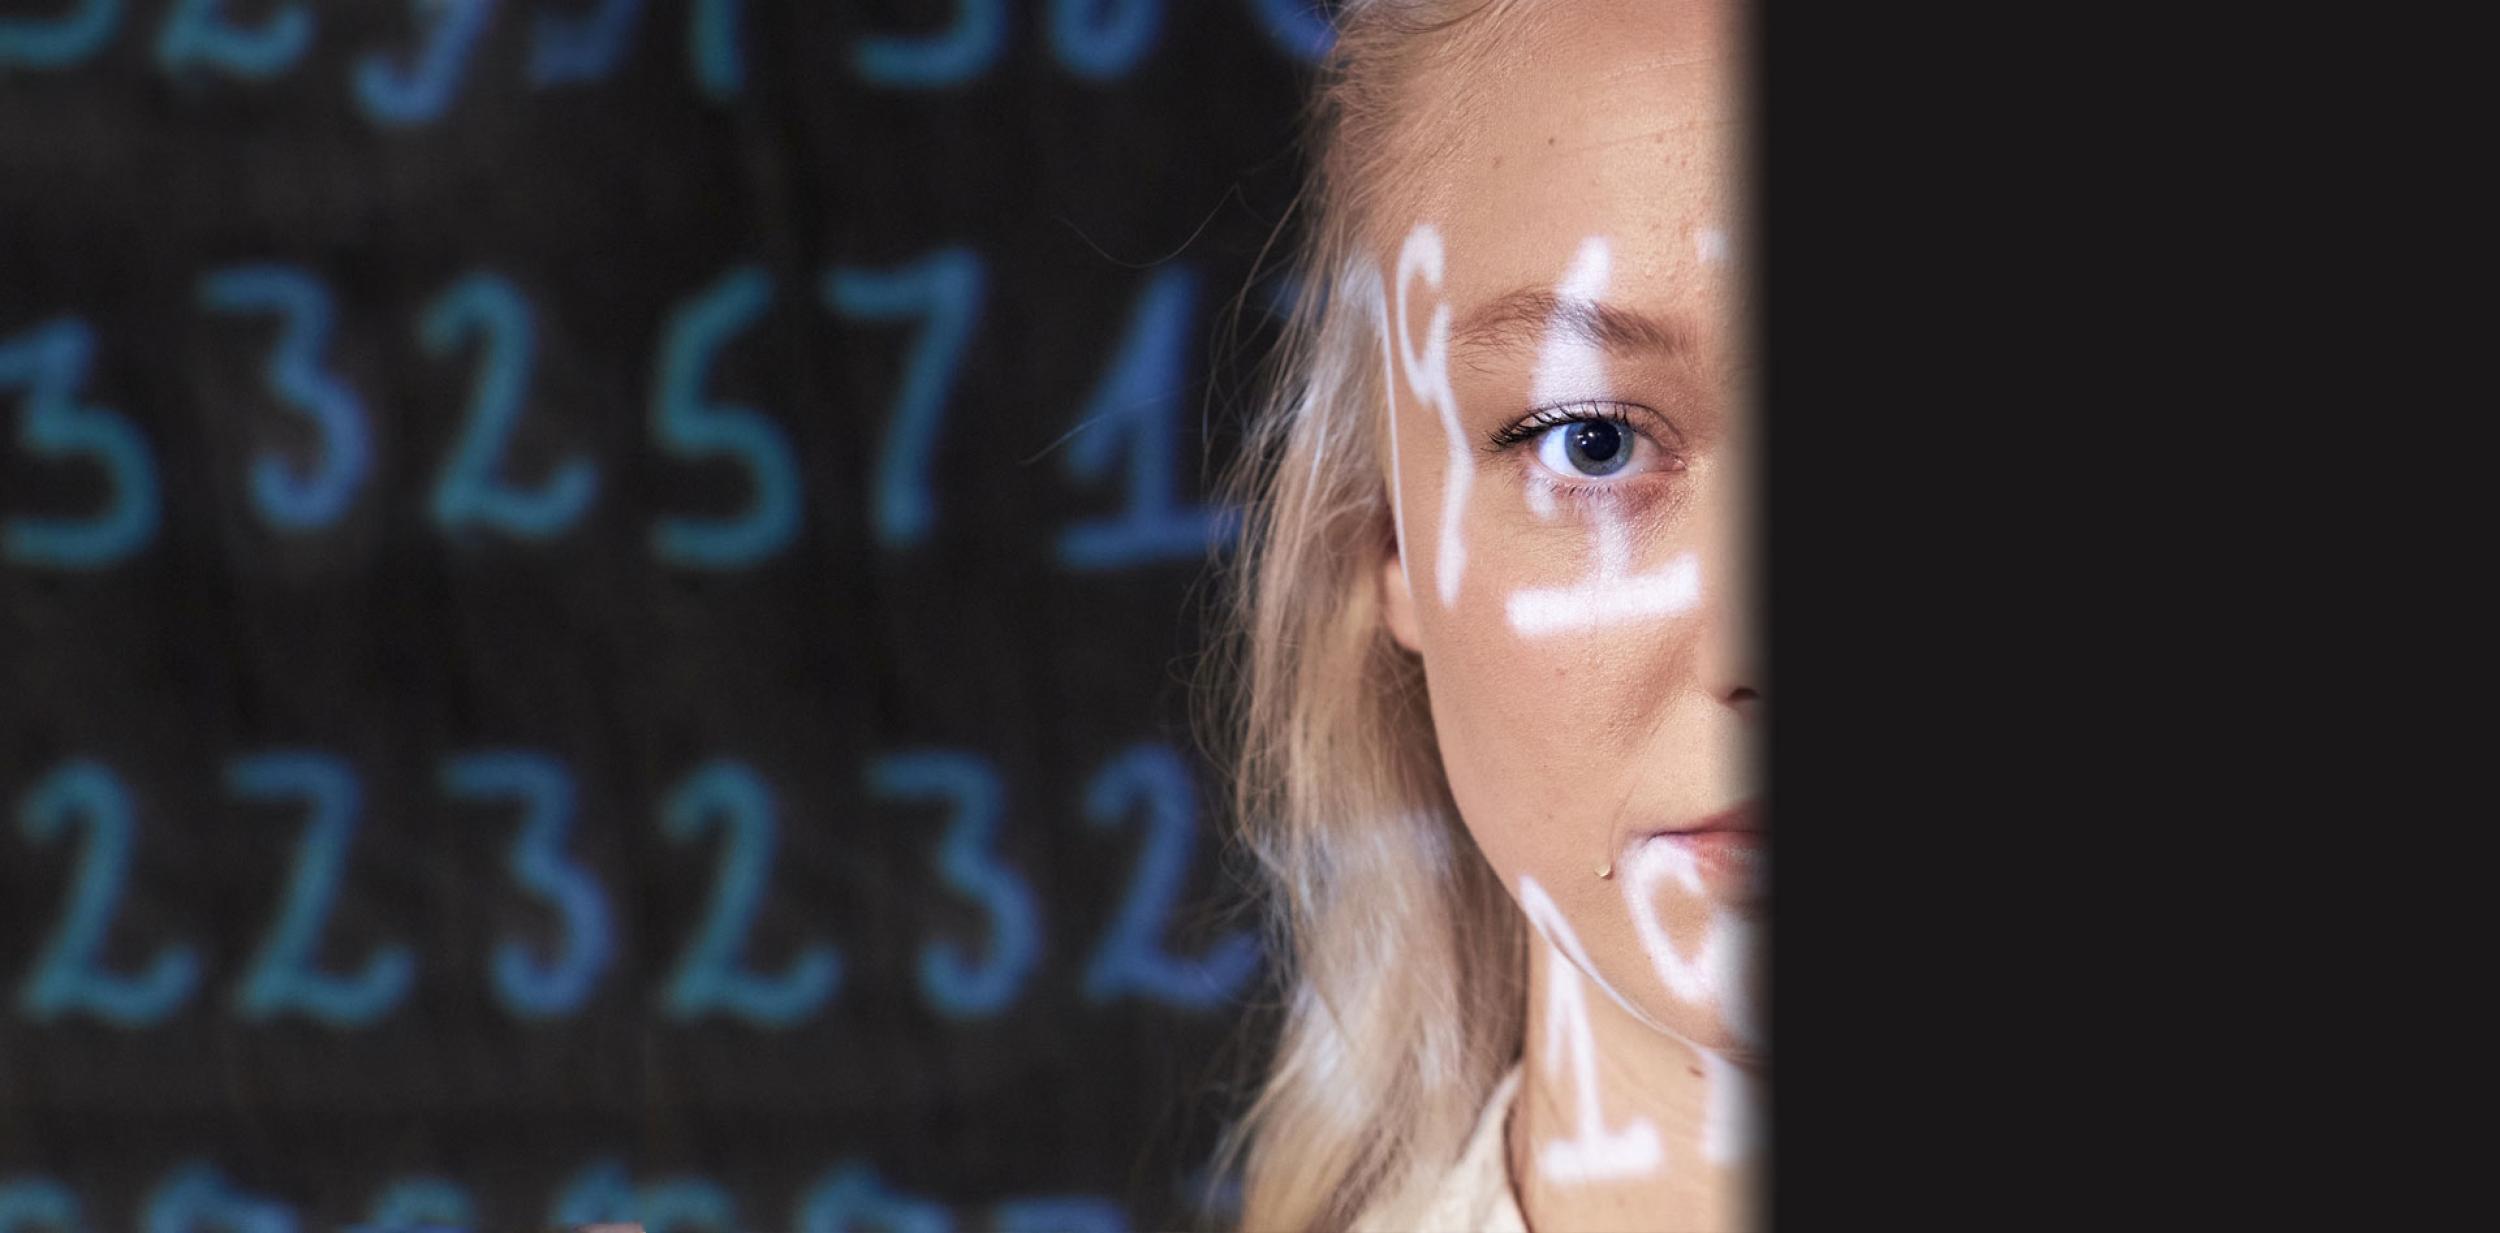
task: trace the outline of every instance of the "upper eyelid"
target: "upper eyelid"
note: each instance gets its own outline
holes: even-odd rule
[[[1482,445],[1486,453],[1499,453],[1532,438],[1538,432],[1575,420],[1602,419],[1632,424],[1636,421],[1646,421],[1660,430],[1663,438],[1658,444],[1671,450],[1681,450],[1685,445],[1684,435],[1673,420],[1655,409],[1640,403],[1618,399],[1585,399],[1552,404],[1534,409],[1489,434]],[[1614,415],[1572,415],[1568,412],[1607,408],[1618,413]]]

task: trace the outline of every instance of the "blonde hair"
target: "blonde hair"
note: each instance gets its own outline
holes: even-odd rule
[[[1390,638],[1381,616],[1379,580],[1396,540],[1388,483],[1382,252],[1398,194],[1464,135],[1465,91],[1443,92],[1429,114],[1414,104],[1417,80],[1428,71],[1462,83],[1484,65],[1490,39],[1441,37],[1507,6],[1503,0],[1348,0],[1309,115],[1312,164],[1298,267],[1305,283],[1270,363],[1268,400],[1248,430],[1228,487],[1245,514],[1243,544],[1229,580],[1229,654],[1218,658],[1219,737],[1229,742],[1240,834],[1263,879],[1285,1018],[1269,1075],[1226,1151],[1244,1164],[1244,1229],[1343,1229],[1359,1218],[1395,1227],[1462,1147],[1488,1096],[1522,1049],[1526,931],[1517,908],[1462,826],[1440,763],[1420,663]]]

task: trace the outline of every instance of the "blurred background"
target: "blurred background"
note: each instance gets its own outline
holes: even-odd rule
[[[0,1230],[276,1230],[637,1220],[658,1229],[1116,1230],[1221,1221],[1232,1195],[1208,1158],[1263,1047],[1262,960],[1191,715],[1209,580],[1234,518],[1213,496],[1290,274],[1258,258],[1298,185],[1300,98],[1329,33],[1305,0],[0,0],[0,1071]]]

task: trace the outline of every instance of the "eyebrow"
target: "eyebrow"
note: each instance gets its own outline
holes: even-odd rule
[[[1531,347],[1539,344],[1550,330],[1561,329],[1587,343],[1615,351],[1653,350],[1672,353],[1682,351],[1690,344],[1686,331],[1665,320],[1620,306],[1561,297],[1543,288],[1523,288],[1496,298],[1467,312],[1453,328],[1453,348]]]

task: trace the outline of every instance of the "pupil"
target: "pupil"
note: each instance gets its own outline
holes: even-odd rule
[[[1566,453],[1573,465],[1591,474],[1604,474],[1620,467],[1623,453],[1622,429],[1610,421],[1585,421],[1574,425],[1567,431],[1565,439]]]

